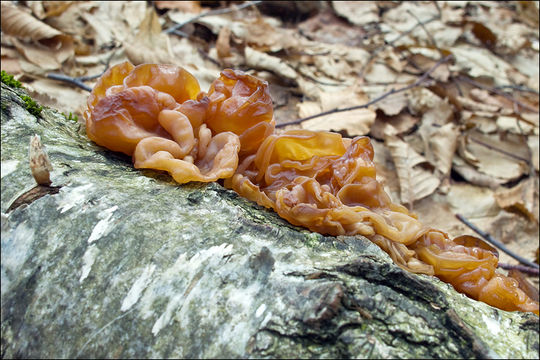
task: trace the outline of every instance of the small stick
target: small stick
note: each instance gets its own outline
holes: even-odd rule
[[[454,215],[462,222],[478,234],[487,241],[492,244],[523,264],[536,269],[539,269],[539,265],[532,262],[516,254],[507,248],[500,242],[495,239],[489,234],[481,230],[470,222],[460,214]]]
[[[178,30],[184,26],[201,18],[206,16],[223,14],[235,11],[236,10],[241,10],[247,7],[259,5],[263,1],[248,1],[236,7],[232,7],[214,10],[210,10],[193,17],[188,20],[181,23],[175,25],[163,31],[167,34],[172,33]]]
[[[540,92],[536,90],[524,86],[512,85],[501,85],[503,86],[498,86],[493,88],[497,90],[500,89],[510,89],[522,92],[526,92],[531,93],[538,95],[540,95]]]
[[[344,112],[359,109],[366,108],[375,103],[378,102],[387,97],[394,94],[406,91],[418,86],[427,79],[430,74],[439,66],[444,63],[450,60],[454,55],[450,55],[440,60],[431,68],[421,76],[418,80],[411,84],[402,88],[398,89],[393,88],[391,91],[387,92],[376,98],[364,104],[341,109],[337,108],[330,110],[317,114],[285,123],[276,124],[276,128],[296,124],[315,118],[323,116],[334,113]]]
[[[409,9],[407,9],[407,11],[411,16],[415,18],[422,28],[428,37],[432,44],[437,50],[438,51],[440,56],[444,56],[443,52],[442,51],[437,45],[435,40],[431,33],[428,31],[424,23],[422,23],[418,17]],[[439,18],[440,16],[440,8],[439,10]]]
[[[48,73],[46,77],[51,79],[65,82],[70,83],[91,93],[92,89],[92,88],[85,84],[79,79],[81,78],[75,78],[62,74],[52,73]]]
[[[92,88],[83,83],[85,81],[92,80],[100,77],[106,72],[109,67],[110,62],[114,54],[114,50],[113,53],[107,59],[105,63],[105,68],[102,73],[94,75],[85,76],[77,77],[71,77],[63,74],[51,73],[46,74],[48,78],[73,84],[86,91],[91,92]]]
[[[491,88],[475,81],[466,77],[462,76],[459,76],[458,79],[469,83],[477,87],[504,97],[511,101],[515,104],[522,107],[524,109],[537,113],[539,112],[538,109],[533,108],[530,106],[521,102],[521,101],[515,99],[510,95],[506,93],[495,88]]]
[[[423,22],[418,22],[410,29],[402,33],[394,39],[375,49],[371,54],[368,60],[359,72],[359,76],[362,77],[366,68],[371,62],[377,54],[383,50],[387,46],[391,46],[400,39],[408,35],[414,31],[418,26],[422,26],[427,24],[433,21],[440,19],[440,16],[435,16]]]
[[[478,144],[490,149],[501,153],[517,160],[518,160],[529,163],[529,160],[516,155],[504,150],[491,145],[473,137],[467,137],[472,141],[478,143]]]
[[[518,270],[529,275],[534,275],[538,276],[540,272],[540,270],[539,269],[519,264],[516,265],[503,263],[499,263],[498,266],[499,267],[506,270]]]

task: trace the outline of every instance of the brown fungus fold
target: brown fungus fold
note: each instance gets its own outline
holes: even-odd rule
[[[293,130],[276,134],[271,97],[266,82],[237,70],[226,69],[212,84],[208,93],[201,92],[197,80],[184,69],[170,65],[143,64],[135,67],[127,62],[111,67],[100,79],[88,99],[88,109],[85,113],[88,137],[101,146],[133,156],[134,167],[167,171],[179,183],[225,179],[225,186],[247,198],[273,210],[289,222],[328,235],[364,235],[389,254],[396,264],[409,271],[437,276],[468,296],[504,310],[532,312],[538,315],[539,306],[520,289],[516,280],[497,273],[498,255],[496,250],[481,240],[471,236],[461,236],[452,240],[445,232],[425,226],[403,206],[393,203],[376,178],[373,148],[368,137],[347,139],[336,133]]]

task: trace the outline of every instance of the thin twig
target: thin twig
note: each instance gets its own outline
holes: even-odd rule
[[[80,80],[78,78],[74,78],[63,74],[49,73],[48,72],[47,77],[47,78],[60,81],[66,82],[74,85],[80,88],[89,92],[91,92],[92,88],[85,84]]]
[[[428,37],[433,46],[436,48],[439,53],[440,57],[444,56],[443,52],[442,51],[437,45],[435,40],[431,33],[428,31],[424,23],[422,23],[418,17],[409,9],[407,9],[407,11],[410,15],[416,19],[418,23],[422,28]]]
[[[515,159],[525,162],[528,162],[529,160],[516,155],[504,150],[491,145],[473,137],[469,136],[468,138],[472,141],[477,143],[480,145],[503,154]]]
[[[539,270],[539,265],[532,262],[516,254],[510,250],[500,242],[492,237],[489,233],[484,232],[470,222],[460,214],[454,215],[462,222],[478,234],[487,241],[520,262],[520,263]]]
[[[515,104],[527,110],[537,113],[540,112],[536,109],[515,99],[510,95],[506,93],[495,88],[491,88],[475,81],[466,77],[462,76],[459,76],[458,79],[470,83],[470,84],[487,91],[504,97],[511,101]]]
[[[504,85],[500,86],[494,87],[494,89],[510,89],[522,92],[526,92],[531,93],[538,95],[540,95],[540,92],[536,90],[524,86],[514,85]]]
[[[370,56],[358,74],[360,78],[362,77],[366,68],[370,64],[377,54],[383,50],[388,46],[393,46],[394,43],[413,32],[418,26],[422,26],[427,24],[440,18],[439,16],[435,16],[423,22],[420,22],[416,24],[410,29],[402,33],[397,37],[372,51]]]
[[[284,123],[277,124],[276,127],[282,127],[290,125],[297,124],[315,118],[335,113],[350,111],[358,109],[366,108],[375,103],[378,102],[391,95],[406,91],[418,86],[425,81],[434,70],[442,64],[450,60],[454,56],[450,55],[440,60],[431,68],[421,76],[418,80],[411,84],[402,88],[398,89],[393,88],[391,91],[387,92],[376,98],[364,104],[340,109],[341,108],[337,108],[307,117]]]
[[[519,264],[516,265],[503,263],[499,263],[498,266],[499,267],[506,270],[518,270],[529,275],[534,275],[538,276],[540,274],[540,270],[539,269]]]
[[[80,88],[89,92],[93,89],[85,84],[84,85],[84,81],[92,80],[100,77],[108,70],[109,66],[111,60],[114,55],[114,51],[107,59],[105,63],[105,67],[103,71],[99,74],[91,75],[88,76],[72,77],[63,74],[51,73],[47,73],[47,78],[51,79],[66,82],[75,85]]]
[[[210,10],[193,17],[181,23],[175,25],[165,30],[164,29],[164,33],[172,33],[180,29],[184,26],[201,18],[207,16],[224,14],[238,10],[241,10],[247,7],[259,5],[263,1],[248,1],[238,6],[214,10]]]

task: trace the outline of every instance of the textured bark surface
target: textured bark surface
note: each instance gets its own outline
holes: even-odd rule
[[[386,254],[363,237],[326,237],[288,224],[274,213],[244,199],[216,183],[179,186],[163,173],[133,170],[130,159],[91,144],[77,124],[53,110],[44,109],[40,119],[28,114],[16,91],[2,85],[1,141],[2,280],[1,307],[1,357],[159,357],[344,357],[417,358],[428,357],[491,358],[538,358],[538,319],[535,315],[501,311],[467,298],[433,277],[410,274],[395,266]],[[50,178],[56,188],[36,187],[28,166],[28,146],[31,135],[39,134],[54,167]]]

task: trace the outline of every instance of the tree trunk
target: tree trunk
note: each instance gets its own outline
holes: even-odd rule
[[[247,357],[432,358],[538,358],[538,317],[531,314],[504,312],[463,296],[436,278],[408,273],[397,267],[378,247],[363,237],[326,237],[289,224],[274,213],[244,199],[216,183],[176,185],[167,174],[134,169],[129,158],[101,148],[89,141],[80,125],[51,109],[44,109],[38,119],[26,111],[19,91],[2,85],[1,137],[2,141],[1,209],[2,213],[1,294],[2,358],[22,357],[87,358],[169,357],[186,358]],[[51,185],[37,187],[28,165],[28,143],[32,135],[39,134],[52,162]]]

